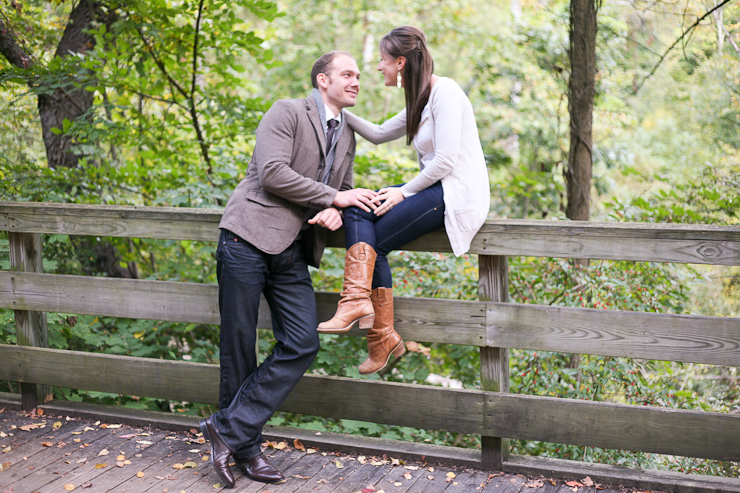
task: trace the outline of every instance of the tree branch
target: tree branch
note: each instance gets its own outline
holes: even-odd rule
[[[29,53],[18,44],[17,38],[9,26],[5,14],[1,12],[0,19],[0,53],[12,64],[21,69],[27,69],[34,65],[34,59]]]
[[[733,0],[724,0],[696,20],[690,27],[685,30],[679,38],[674,41],[674,42],[663,54],[647,76],[643,79],[633,92],[633,95],[636,95],[648,79],[653,76],[669,52],[680,42],[684,40],[686,36],[693,33],[693,32],[700,23],[714,12]]]
[[[200,0],[199,4],[198,15],[196,21],[194,37],[192,72],[192,77],[190,97],[190,111],[193,124],[202,154],[207,166],[206,176],[210,184],[211,181],[210,176],[212,172],[212,165],[208,151],[208,147],[201,130],[198,118],[195,99],[196,89],[198,50],[198,44],[201,20],[203,8],[204,0]]]

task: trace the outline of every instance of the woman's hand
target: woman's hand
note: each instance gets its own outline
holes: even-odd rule
[[[376,216],[381,216],[390,210],[399,203],[404,200],[405,197],[401,191],[400,187],[393,187],[389,188],[379,189],[377,197],[373,198],[373,202],[380,204],[375,211]]]

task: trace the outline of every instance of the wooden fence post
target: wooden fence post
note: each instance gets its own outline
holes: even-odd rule
[[[508,302],[508,261],[507,256],[479,255],[479,299],[485,301]],[[480,347],[481,389],[486,391],[509,392],[509,352],[508,348],[488,347]],[[482,436],[482,444],[481,465],[484,470],[502,470],[503,462],[509,457],[509,438]]]
[[[43,273],[41,235],[37,233],[17,233],[9,232],[10,258],[11,270],[19,272],[30,272]],[[22,346],[48,347],[48,331],[46,313],[42,312],[22,310],[14,310],[17,335],[17,345]],[[45,397],[52,392],[50,386],[27,383],[20,383],[22,410],[31,410],[44,401]]]

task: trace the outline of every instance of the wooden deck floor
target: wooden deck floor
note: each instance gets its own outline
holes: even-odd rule
[[[194,429],[188,434],[91,421],[59,415],[34,416],[17,410],[3,409],[0,413],[0,493],[17,493],[81,491],[86,493],[109,492],[203,493],[221,491],[223,488],[208,459],[208,447]],[[487,492],[504,493],[596,493],[596,487],[581,487],[576,490],[560,481],[460,468],[435,468],[420,462],[404,463],[389,457],[352,456],[285,441],[266,446],[265,451],[272,463],[286,474],[287,481],[279,485],[265,485],[237,475],[235,491],[246,493],[290,493],[294,492],[343,493],[383,491],[387,493]],[[614,493],[616,490],[604,489],[602,493]]]

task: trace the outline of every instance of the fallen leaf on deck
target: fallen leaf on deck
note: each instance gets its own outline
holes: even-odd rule
[[[412,479],[412,475],[410,473],[406,473],[402,476],[408,480],[411,480]]]
[[[221,484],[219,483],[217,483],[213,485],[213,489],[214,488],[216,489],[221,487]]]
[[[517,481],[517,479],[513,478],[511,479],[510,480],[511,483],[516,483]]]
[[[344,468],[343,464],[338,460],[336,460],[335,463],[336,467],[339,468]]]
[[[567,486],[574,487],[583,487],[584,485],[577,481],[569,481],[565,483]]]
[[[8,436],[7,434],[1,431],[0,432],[0,438],[4,438]]]
[[[427,471],[428,470],[430,472],[434,472],[434,468],[432,467],[428,467]]]
[[[11,451],[11,446],[6,446],[8,447],[3,448],[3,453],[6,453]]]
[[[203,463],[204,462],[209,460],[209,456],[208,455],[204,455],[202,458]]]
[[[3,471],[9,469],[10,465],[10,462],[8,462],[0,464],[0,471]]]
[[[317,453],[317,450],[309,448],[309,449],[306,450],[306,454],[310,454]]]
[[[176,476],[172,475],[167,475],[165,478],[165,479],[170,480],[176,480],[177,478]]]
[[[532,488],[540,488],[544,486],[544,482],[540,480],[533,480],[526,483],[525,482],[525,487]]]
[[[94,428],[92,428],[87,426],[82,430],[85,432],[90,431],[94,431]]]
[[[125,456],[124,455],[120,455],[116,457],[117,462],[118,461],[122,461],[125,460]]]
[[[199,449],[191,449],[187,451],[190,453],[199,453],[202,451]]]
[[[53,429],[57,429],[61,427],[62,425],[62,424],[59,420],[52,425]]]
[[[584,478],[581,481],[584,486],[589,487],[593,486],[594,484],[593,480],[589,477],[588,476]]]
[[[376,491],[375,489],[371,488],[366,488],[361,490],[361,493],[375,493]]]
[[[140,435],[138,436],[150,436],[153,434],[148,432],[143,432],[138,434]]]
[[[93,486],[93,484],[91,483],[85,483],[80,486],[83,488],[89,488]]]
[[[393,459],[392,457],[391,461],[391,465],[395,466],[399,466],[401,465],[401,461],[398,459]]]
[[[452,472],[448,472],[446,475],[446,477],[451,478],[455,478],[456,476],[456,474]]]
[[[157,475],[153,477],[156,479],[159,480],[165,480],[165,477]]]
[[[278,443],[273,447],[278,450],[282,450],[286,448],[287,447],[287,443],[284,441]]]
[[[293,445],[295,449],[303,451],[305,451],[305,447],[298,439],[294,439]]]
[[[110,429],[117,429],[122,427],[122,424],[115,424],[113,425],[107,425],[107,428]]]
[[[53,442],[45,441],[46,442],[42,442],[42,446],[46,447],[50,447],[53,446]]]
[[[98,456],[105,456],[109,454],[109,451],[106,449],[104,449],[99,452]]]
[[[397,486],[398,487],[403,485],[403,483],[399,482],[394,482],[394,486]]]
[[[139,478],[141,478],[145,476],[145,473],[141,471],[137,472],[136,476]]]
[[[137,435],[135,434],[128,434],[126,435],[121,435],[117,438],[126,439],[132,438]]]
[[[185,466],[181,463],[176,463],[171,467],[180,470],[185,468]]]
[[[371,461],[370,464],[374,466],[380,466],[384,464],[382,461]]]
[[[328,483],[328,480],[324,479],[321,479],[317,481],[317,484],[322,483]]]
[[[419,466],[415,466],[405,465],[404,467],[405,469],[414,471],[419,469]]]
[[[105,463],[99,463],[94,466],[95,469],[99,469],[107,467],[107,464]]]
[[[76,487],[72,484],[64,484],[63,487],[64,490],[69,491],[73,491],[75,488]]]
[[[144,445],[151,445],[154,443],[149,441],[143,440],[137,440],[136,443]]]
[[[297,475],[293,475],[291,476],[300,479],[308,479],[312,478],[309,476],[303,476],[299,475],[295,474]]]
[[[429,476],[428,474],[427,479],[432,480],[434,480],[435,477],[430,475]]]
[[[118,461],[116,464],[117,467],[121,468],[125,466],[124,462],[122,461]]]
[[[82,458],[76,461],[77,464],[84,463],[82,462],[87,462],[87,458],[85,457],[83,458]]]
[[[30,424],[26,425],[19,427],[20,430],[25,431],[30,431],[30,430],[39,428],[41,427],[37,424]]]

